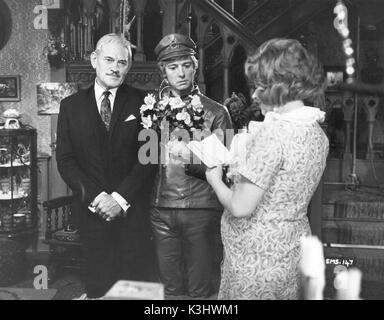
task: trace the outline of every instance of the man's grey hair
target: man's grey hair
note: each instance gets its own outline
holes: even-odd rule
[[[98,54],[102,51],[102,47],[107,44],[113,43],[117,44],[121,44],[123,47],[127,49],[128,53],[128,61],[130,65],[132,62],[132,56],[131,43],[123,36],[115,33],[111,33],[105,35],[99,39],[96,45],[95,53]]]

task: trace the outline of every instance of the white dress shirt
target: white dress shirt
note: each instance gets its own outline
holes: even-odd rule
[[[105,89],[96,82],[98,81],[95,81],[94,92],[95,90],[95,97],[99,113],[100,113],[101,105],[101,103],[104,97],[103,93],[106,91],[108,91],[111,93],[108,98],[110,101],[111,109],[111,113],[113,112],[113,108],[115,99],[116,97],[116,93],[118,88],[115,88],[107,90]]]

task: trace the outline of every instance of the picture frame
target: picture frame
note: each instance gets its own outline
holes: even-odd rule
[[[62,1],[60,0],[42,0],[42,5],[44,6],[48,9],[61,9],[62,7]]]
[[[326,91],[336,91],[338,90],[338,86],[344,82],[346,78],[346,74],[343,66],[328,66],[324,67],[326,82],[327,84]]]
[[[0,101],[20,101],[21,99],[20,75],[0,75]]]
[[[38,115],[51,115],[59,113],[60,104],[61,100],[77,92],[78,91],[78,87],[77,83],[71,82],[65,82],[61,83],[57,82],[49,82],[45,83],[40,83],[36,85],[37,91],[37,101]]]

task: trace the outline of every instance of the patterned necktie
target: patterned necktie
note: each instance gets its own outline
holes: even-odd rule
[[[104,92],[103,93],[103,99],[101,102],[100,113],[102,120],[104,123],[108,132],[109,128],[111,117],[111,104],[109,99],[109,95],[112,93],[110,91],[106,91]]]

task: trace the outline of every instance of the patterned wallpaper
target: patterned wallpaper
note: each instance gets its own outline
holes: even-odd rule
[[[37,107],[36,84],[42,82],[48,82],[50,79],[50,70],[47,60],[41,55],[48,38],[48,30],[35,30],[33,23],[36,16],[33,11],[35,6],[41,4],[41,0],[4,0],[9,7],[12,14],[12,20],[13,24],[11,37],[3,49],[0,50],[0,75],[21,75],[21,101],[15,102],[0,102],[0,112],[10,108],[16,108],[22,115],[21,122],[31,125],[37,129],[38,143],[38,151],[50,154],[51,153],[49,145],[51,141],[50,136],[50,120],[49,116],[37,116]]]

